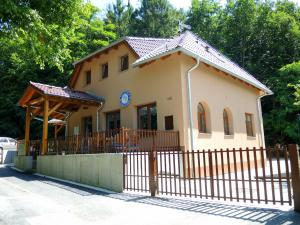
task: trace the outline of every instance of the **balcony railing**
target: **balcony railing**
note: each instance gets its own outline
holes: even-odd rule
[[[76,135],[65,137],[53,138],[47,140],[48,144],[48,149],[47,154],[84,154],[107,153],[141,151],[149,151],[154,148],[160,151],[176,151],[180,149],[179,135],[179,131],[167,131],[145,130],[140,130],[121,128],[120,129],[108,130],[95,133],[88,135]],[[30,144],[30,153],[33,155],[39,155],[41,151],[41,140],[33,140]]]

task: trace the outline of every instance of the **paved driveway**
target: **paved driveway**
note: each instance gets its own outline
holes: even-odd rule
[[[296,214],[289,208],[264,208],[253,205],[245,205],[233,203],[228,203],[204,200],[198,199],[152,198],[148,196],[128,193],[118,194],[113,194],[97,191],[31,175],[19,173],[9,168],[0,166],[0,225],[11,225],[15,224],[19,225],[28,224],[34,225],[53,224],[57,225],[62,224],[69,224],[76,225],[80,224],[123,225],[153,225],[157,224],[161,225],[220,224],[224,225],[229,224],[300,224],[300,214]]]

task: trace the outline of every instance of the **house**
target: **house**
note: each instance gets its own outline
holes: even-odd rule
[[[139,129],[177,130],[180,134],[180,145],[186,149],[191,149],[191,139],[189,134],[192,132],[193,149],[201,149],[249,147],[264,147],[264,140],[260,98],[273,92],[247,72],[190,31],[186,31],[180,35],[171,39],[153,38],[125,37],[85,57],[74,63],[75,69],[69,84],[72,89],[94,94],[105,98],[105,103],[102,108],[84,107],[71,115],[68,121],[68,135],[83,134],[97,131],[125,127]],[[189,119],[188,72],[190,77],[191,121]]]
[[[73,111],[66,116],[67,124],[67,130],[66,135],[87,135],[91,133],[123,127],[135,129],[170,130],[179,131],[180,146],[184,149],[200,149],[260,147],[264,147],[264,140],[262,116],[260,99],[266,95],[272,94],[272,91],[254,77],[190,31],[187,31],[171,39],[157,38],[124,37],[90,54],[74,63],[75,67],[68,88],[61,88],[32,82],[24,94],[19,103],[22,106],[42,101],[44,95],[51,96],[56,102],[49,106],[44,105],[39,108],[49,108],[49,112],[57,114],[56,118],[60,118],[58,109]],[[59,104],[59,99],[67,100],[68,104]],[[43,137],[47,136],[48,128],[44,128]],[[44,116],[44,126],[49,115]],[[34,112],[39,112],[38,106]]]

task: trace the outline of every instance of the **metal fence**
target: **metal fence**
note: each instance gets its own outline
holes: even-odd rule
[[[289,154],[287,148],[279,149],[274,149],[266,154],[266,149],[247,148],[245,149],[230,149],[191,151],[154,151],[142,152],[130,151],[124,153],[124,190],[151,192],[153,194],[181,196],[228,200],[235,201],[280,204],[292,204],[291,172]]]

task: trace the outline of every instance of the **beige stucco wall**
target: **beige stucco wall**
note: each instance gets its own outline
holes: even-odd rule
[[[84,155],[58,155],[38,156],[37,161],[37,172],[41,174],[68,180],[76,182],[90,185],[99,187],[118,192],[123,192],[123,156],[120,154],[86,154]]]
[[[157,106],[157,110],[158,130],[165,130],[164,117],[172,114],[174,118],[174,130],[181,130],[183,126],[182,119],[182,97],[180,93],[180,63],[179,65],[180,56],[176,54],[171,56],[164,60],[159,60],[148,66],[140,68],[134,68],[130,65],[137,59],[124,44],[117,49],[110,50],[108,54],[102,54],[99,58],[95,58],[90,62],[85,62],[78,80],[75,87],[76,90],[90,91],[98,95],[105,97],[105,105],[99,115],[99,126],[100,130],[105,130],[105,113],[116,110],[120,110],[121,114],[121,127],[137,128],[137,106],[155,102]],[[93,131],[96,131],[96,107],[90,107],[87,109],[82,109],[75,113],[70,117],[69,128],[69,134],[72,135],[74,130],[74,126],[80,126],[82,116],[93,116]],[[119,99],[121,93],[125,90],[129,90],[132,95],[132,99],[131,104],[127,107],[120,107]],[[120,56],[129,53],[129,69],[120,73]],[[109,62],[109,73],[108,78],[101,80],[101,64]],[[92,80],[91,85],[85,85],[85,71],[89,70],[90,68],[92,72]],[[183,140],[183,136],[179,139]],[[80,127],[80,131],[83,129]]]
[[[104,107],[99,115],[99,126],[100,130],[105,130],[105,113],[116,110],[120,110],[121,114],[121,127],[137,128],[137,106],[155,102],[157,103],[158,130],[165,130],[164,117],[168,115],[173,115],[174,119],[174,130],[180,130],[180,145],[189,150],[189,138],[186,83],[186,71],[195,64],[195,60],[183,54],[173,54],[169,57],[157,60],[154,62],[141,68],[133,68],[132,64],[136,59],[135,55],[123,44],[116,49],[112,49],[107,54],[103,54],[98,58],[94,58],[89,62],[85,62],[82,69],[75,87],[76,90],[89,91],[101,96],[105,97],[106,101]],[[259,91],[223,73],[207,67],[202,64],[192,73],[192,85],[193,125],[194,145],[196,149],[201,149],[251,147],[258,147],[262,146],[260,139],[260,128],[256,100],[259,95]],[[199,134],[198,130],[197,115],[197,106],[199,102],[205,102],[209,108],[210,114],[210,134]],[[87,109],[82,109],[72,115],[69,122],[69,135],[73,134],[74,126],[79,126],[82,132],[82,117],[87,116],[93,116],[93,131],[96,131],[96,107],[90,107]],[[226,106],[231,111],[233,118],[234,135],[225,137],[223,127],[223,110]],[[245,112],[254,114],[254,127],[255,137],[247,137],[246,133],[245,116]],[[120,93],[125,90],[129,90],[132,94],[132,103],[127,107],[121,108],[119,102]],[[120,73],[120,56],[129,53],[129,70]],[[101,80],[101,64],[109,62],[109,74],[107,79]],[[90,85],[85,85],[85,72],[90,69],[92,72],[92,81]]]
[[[257,98],[259,95],[259,91],[232,77],[205,65],[200,62],[200,66],[191,73],[192,105],[194,149],[235,148],[258,147],[262,147],[261,138],[261,133],[258,113]],[[186,84],[187,80],[186,75],[186,71],[197,63],[192,59],[186,56],[182,57],[181,65],[182,77],[181,76],[182,90],[184,127],[183,131],[185,137],[184,146],[190,146],[190,138],[188,138],[189,130],[187,93]],[[201,102],[208,107],[207,120],[208,133],[202,134],[198,132],[197,107],[199,102]],[[233,135],[228,136],[224,135],[223,118],[223,112],[224,108],[229,109],[232,115],[233,129]],[[253,114],[255,137],[247,137],[245,119],[245,113],[249,113]]]

